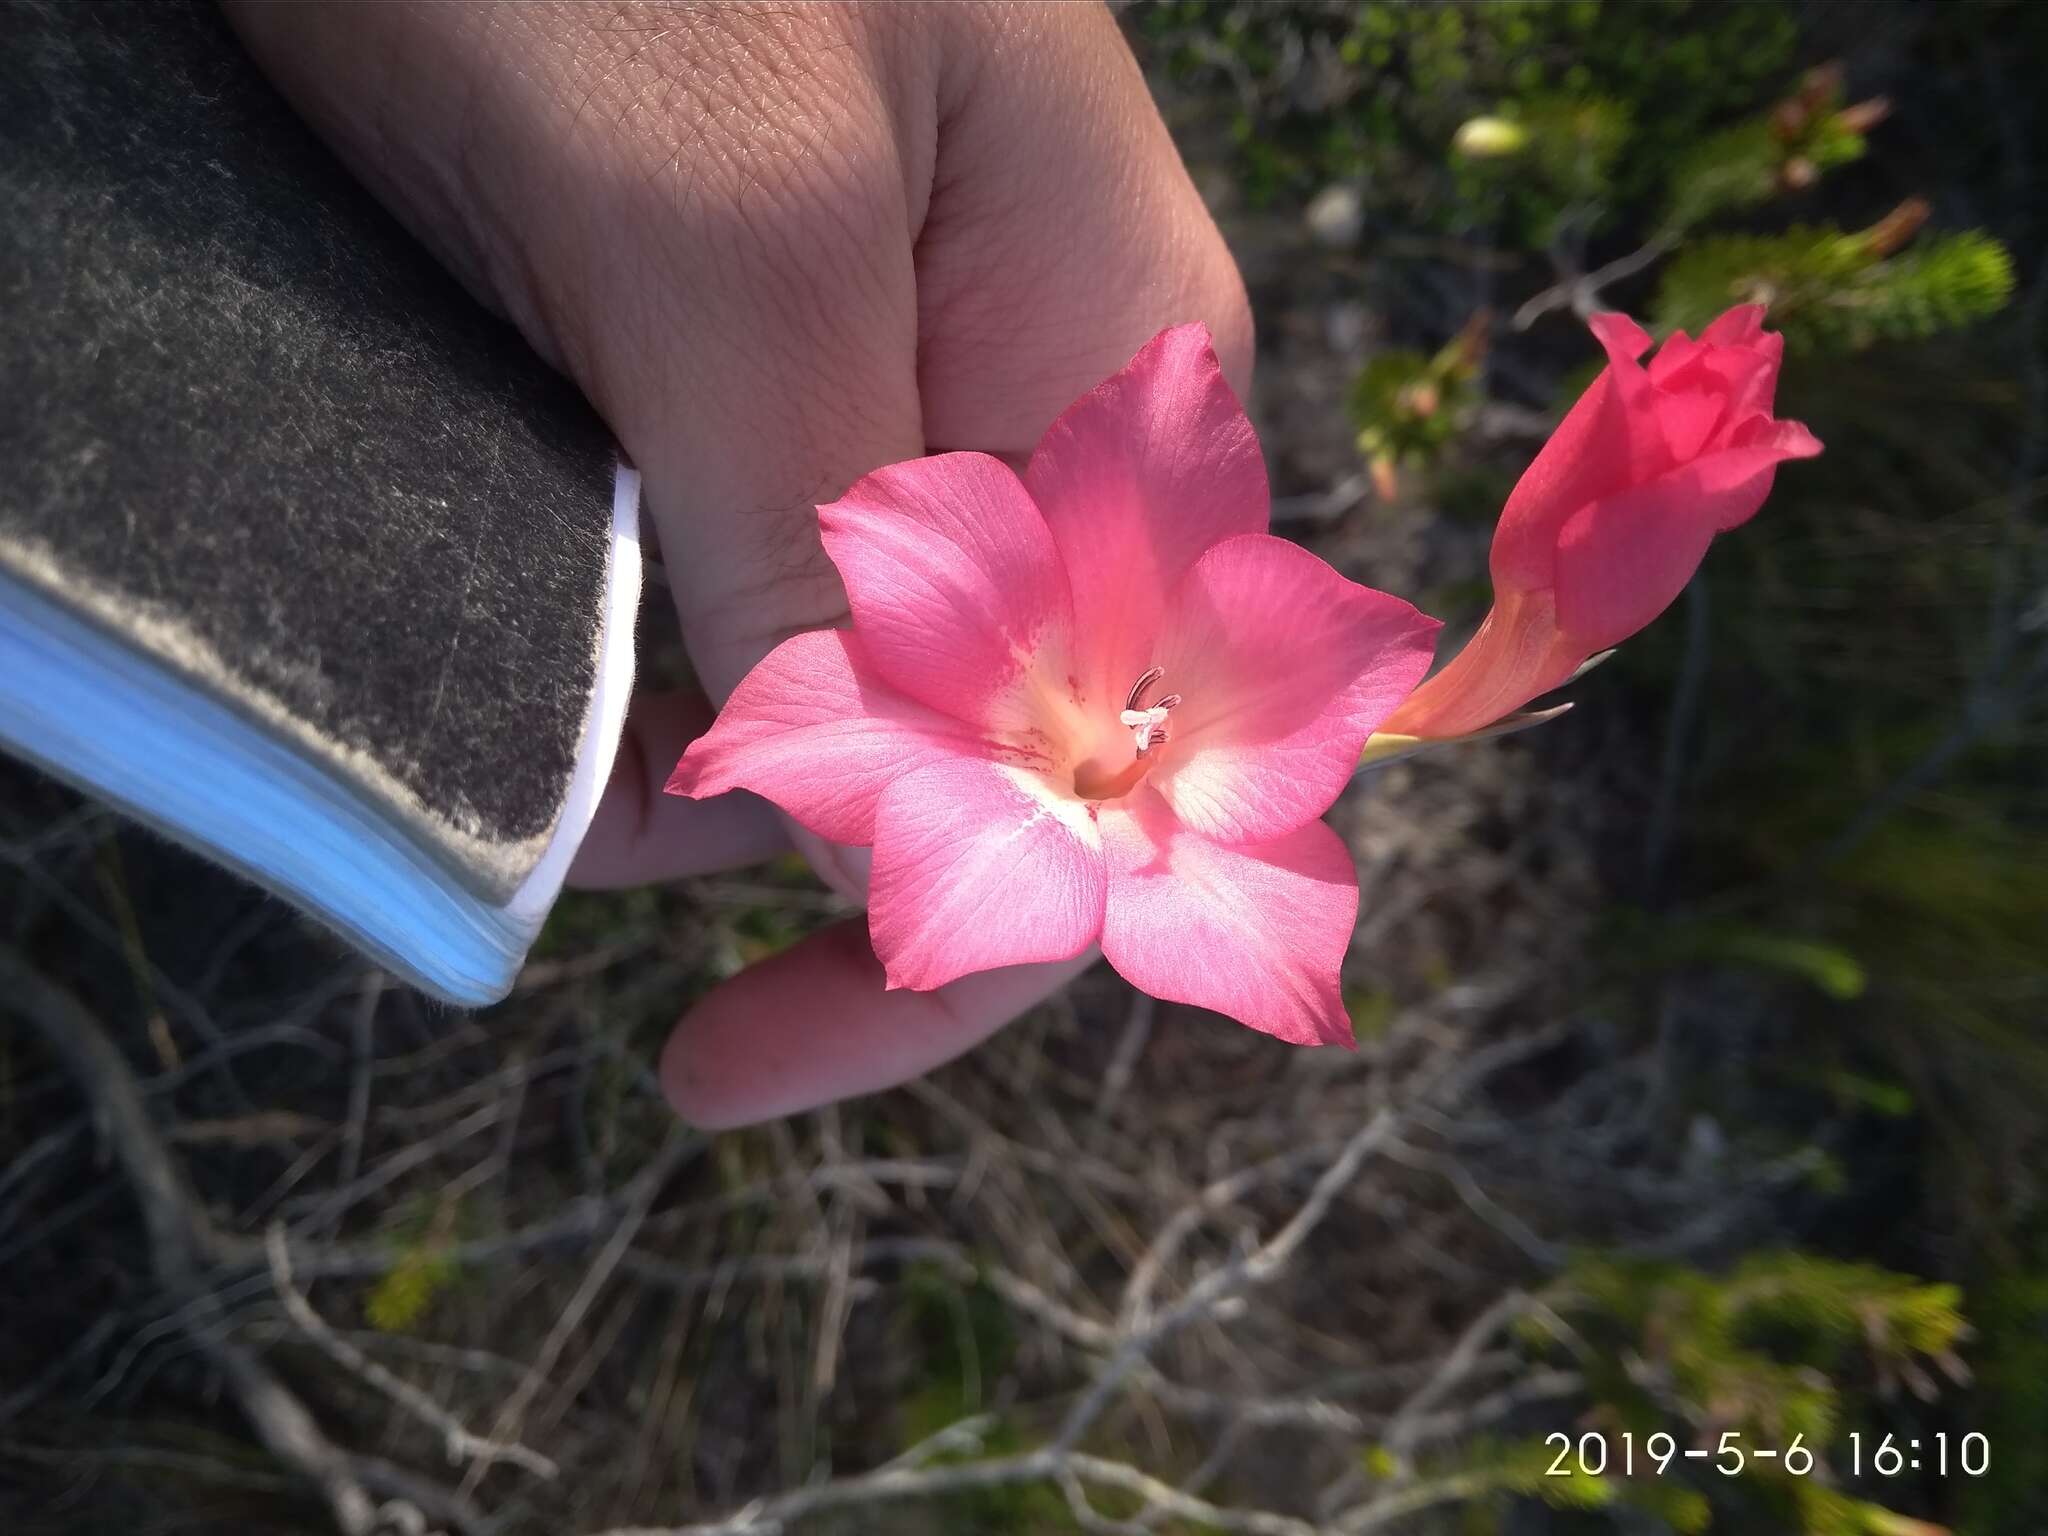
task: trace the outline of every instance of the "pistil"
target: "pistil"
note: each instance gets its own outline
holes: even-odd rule
[[[1075,773],[1075,793],[1084,800],[1101,801],[1117,799],[1133,790],[1157,760],[1156,749],[1166,744],[1169,712],[1182,702],[1180,694],[1172,694],[1148,703],[1148,694],[1163,678],[1163,668],[1154,666],[1139,677],[1130,690],[1119,716],[1120,724],[1131,731],[1135,751],[1130,761],[1112,771],[1099,757],[1084,764]]]

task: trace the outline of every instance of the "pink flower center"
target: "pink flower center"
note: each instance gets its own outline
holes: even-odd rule
[[[1156,751],[1167,743],[1169,712],[1183,701],[1180,694],[1170,694],[1153,701],[1147,697],[1163,676],[1163,668],[1154,666],[1141,675],[1131,688],[1118,718],[1120,725],[1130,731],[1134,750],[1131,760],[1119,768],[1097,756],[1082,764],[1075,772],[1075,793],[1084,800],[1098,801],[1118,798],[1132,790],[1156,761]]]

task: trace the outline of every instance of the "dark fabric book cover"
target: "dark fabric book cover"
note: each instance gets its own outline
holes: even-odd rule
[[[531,879],[561,827],[605,666],[607,592],[617,573],[614,448],[579,394],[459,288],[300,125],[209,6],[14,3],[0,18],[0,605],[43,599],[215,701],[333,781],[481,905],[504,905]],[[147,760],[116,784],[16,727],[6,744],[234,863],[232,840],[160,809]],[[316,907],[321,899],[264,866],[258,875]]]

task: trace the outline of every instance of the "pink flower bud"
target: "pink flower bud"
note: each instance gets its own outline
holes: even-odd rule
[[[1783,337],[1762,330],[1763,307],[1749,304],[1723,314],[1696,340],[1678,331],[1643,365],[1652,338],[1624,314],[1598,314],[1589,322],[1610,363],[1575,405],[1511,494],[1495,534],[1490,563],[1496,601],[1476,636],[1455,659],[1414,693],[1382,728],[1386,733],[1440,739],[1479,730],[1564,682],[1587,658],[1635,634],[1669,606],[1693,575],[1714,535],[1747,521],[1767,497],[1779,462],[1819,454],[1822,446],[1802,425],[1771,416]]]

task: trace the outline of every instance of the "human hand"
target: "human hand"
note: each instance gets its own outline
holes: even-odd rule
[[[788,634],[845,622],[845,593],[821,546],[814,509],[876,466],[946,449],[979,449],[1021,462],[1053,417],[1170,323],[1206,321],[1232,384],[1247,385],[1252,328],[1240,280],[1106,10],[1072,6],[706,8],[271,6],[231,0],[229,14],[261,63],[358,173],[471,287],[585,390],[640,470],[691,657],[709,698],[718,699]],[[667,1046],[661,1078],[679,1112],[707,1128],[766,1118],[907,1079],[972,1046],[1076,972],[1087,960],[974,974],[930,993],[887,992],[862,919],[827,929],[719,985],[684,1016]],[[864,861],[821,844],[743,794],[699,804],[661,794],[669,770],[712,715],[705,696],[648,695],[635,700],[612,780],[571,878],[589,887],[643,883],[753,861],[795,841],[831,881],[857,888]]]

